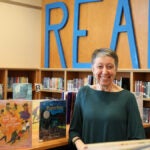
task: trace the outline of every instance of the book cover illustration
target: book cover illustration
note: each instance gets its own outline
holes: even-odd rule
[[[31,118],[32,112],[32,101],[22,100],[24,101],[18,100],[2,100],[4,101],[0,101],[0,149],[4,149],[2,150],[9,149],[21,149],[28,148],[32,146],[32,116]]]
[[[32,98],[32,84],[30,83],[13,83],[12,87],[13,91],[13,99],[24,99],[31,100]]]
[[[33,100],[32,103],[32,124],[37,123],[39,123],[39,117],[40,119],[39,114],[40,109],[39,111],[40,107],[40,101],[42,100]]]
[[[64,100],[48,100],[46,101],[40,102],[40,115],[39,132],[39,140],[41,141],[45,141],[59,138],[66,137],[66,101]]]

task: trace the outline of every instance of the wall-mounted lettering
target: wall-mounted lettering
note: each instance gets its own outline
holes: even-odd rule
[[[50,61],[49,58],[50,52],[49,45],[50,41],[49,36],[50,31],[54,31],[58,48],[58,52],[59,54],[62,67],[64,68],[68,67],[66,65],[63,49],[59,32],[65,25],[67,21],[68,17],[68,12],[66,4],[62,2],[56,2],[51,4],[46,5],[46,21],[45,42],[45,59],[44,57],[45,64],[44,64],[46,69],[47,67],[48,69]],[[118,0],[118,2],[115,19],[114,23],[114,27],[112,31],[112,37],[111,41],[110,46],[113,50],[116,50],[118,39],[119,34],[126,32],[128,36],[128,39],[130,50],[132,65],[133,68],[140,68],[139,64],[138,55],[133,25],[132,20],[131,10],[129,0]],[[72,51],[72,68],[89,68],[91,67],[91,63],[86,63],[78,62],[78,41],[80,37],[88,36],[87,35],[88,30],[81,30],[79,29],[80,7],[81,4],[92,2],[101,2],[101,1],[102,0],[75,0],[74,3],[74,13],[73,34],[73,39],[72,46],[73,44]],[[59,24],[51,25],[50,22],[50,9],[61,8],[63,11],[63,19],[61,23]],[[149,59],[150,55],[150,44],[148,44],[148,68],[150,68],[150,63]],[[124,15],[125,21],[125,25],[121,25],[122,15]],[[150,25],[150,3],[149,6],[149,19],[148,17],[149,23],[149,27]],[[148,38],[148,43],[150,43],[150,29],[148,32],[149,37]],[[103,2],[105,2],[106,1],[102,1]]]
[[[45,40],[45,51],[44,66],[45,68],[49,68],[49,64],[50,60],[49,61],[50,55],[50,51],[49,46],[50,40],[49,35],[50,31],[54,31],[55,35],[58,48],[58,50],[60,58],[61,64],[63,68],[66,68],[66,64],[64,55],[62,45],[61,39],[59,34],[59,30],[61,30],[65,25],[67,21],[68,17],[68,10],[66,6],[63,2],[57,2],[55,3],[54,3],[46,5],[46,23]],[[56,8],[61,8],[63,11],[63,19],[61,23],[60,24],[56,24],[52,25],[50,23],[50,13],[51,9],[55,9]]]
[[[149,9],[148,13],[149,11],[148,18],[148,68],[150,68],[150,0],[149,1],[149,7],[148,11]]]
[[[116,14],[116,18],[114,23],[114,27],[112,35],[112,39],[110,47],[114,50],[116,49],[117,42],[119,34],[119,33],[123,32],[127,32],[128,36],[129,45],[130,47],[130,51],[132,63],[133,68],[139,68],[138,59],[137,50],[135,40],[133,28],[132,22],[130,9],[129,0],[119,0],[118,3],[118,5]],[[122,17],[122,13],[124,13],[125,21],[126,21],[126,25],[120,25]]]
[[[75,0],[74,11],[74,24],[73,43],[72,42],[73,46],[73,57],[72,62],[73,68],[90,68],[91,64],[92,63],[79,63],[78,60],[78,41],[79,37],[84,36],[88,35],[87,34],[87,30],[79,30],[79,26],[78,28],[79,22],[79,17],[80,19],[79,10],[80,4],[91,2],[97,2],[102,0]]]

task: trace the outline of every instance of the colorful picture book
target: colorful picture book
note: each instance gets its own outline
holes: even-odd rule
[[[22,100],[24,101],[18,100],[3,100],[1,101],[0,102],[0,149],[4,150],[7,149],[19,149],[30,148],[32,145],[32,104],[30,100]]]
[[[55,100],[51,99],[53,100],[43,100],[43,102],[40,102],[40,114],[39,131],[39,140],[42,141],[46,141],[54,139],[63,138],[61,137],[66,137],[66,101],[64,100]]]
[[[30,83],[13,83],[12,87],[13,93],[13,99],[22,99],[31,100],[32,98],[32,84]]]
[[[36,100],[33,100],[32,103],[32,124],[37,123],[39,123],[40,116],[39,115],[40,109],[39,111],[40,107],[40,102],[43,100],[38,100],[40,99]]]

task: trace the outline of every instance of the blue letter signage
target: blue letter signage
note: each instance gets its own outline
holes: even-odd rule
[[[84,3],[93,2],[102,1],[100,0],[75,0],[74,11],[74,26],[73,41],[73,57],[72,62],[73,68],[89,68],[91,65],[91,63],[79,63],[78,60],[78,38],[82,36],[86,36],[87,34],[87,30],[80,30],[78,29],[79,21],[79,10],[80,4]],[[86,55],[86,52],[85,53]]]
[[[45,60],[44,67],[46,68],[50,67],[49,66],[50,61],[49,60],[50,55],[49,42],[50,42],[49,35],[50,31],[54,31],[55,35],[58,48],[60,59],[61,63],[63,68],[66,68],[66,64],[63,51],[61,40],[59,33],[59,30],[63,28],[65,25],[67,21],[68,17],[68,11],[66,5],[62,2],[57,2],[50,4],[46,5],[46,23],[45,40],[45,55],[44,62]],[[51,25],[50,22],[50,13],[51,9],[55,9],[56,8],[60,8],[62,9],[64,14],[63,15],[63,19],[61,23],[59,24]]]
[[[119,34],[119,33],[123,32],[127,32],[128,34],[128,38],[130,49],[130,51],[132,63],[133,68],[139,68],[138,59],[137,49],[134,35],[133,27],[132,22],[130,9],[129,0],[119,0],[118,5],[116,16],[115,20],[114,27],[112,35],[112,39],[110,47],[114,50],[116,49],[117,41]],[[124,13],[125,18],[126,22],[126,25],[120,25],[123,11]]]

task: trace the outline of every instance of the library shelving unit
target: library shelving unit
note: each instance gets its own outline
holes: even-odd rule
[[[30,69],[24,68],[1,68],[0,71],[0,84],[4,85],[3,86],[3,99],[12,99],[12,87],[11,89],[8,85],[8,78],[12,77],[15,78],[20,77],[24,77],[28,78],[28,82],[31,83],[32,83],[32,99],[37,99],[38,97],[36,92],[35,91],[34,85],[37,81],[38,82],[39,69],[34,68]]]
[[[91,69],[80,69],[66,68],[68,69],[60,68],[0,68],[0,82],[3,86],[3,99],[11,99],[12,97],[12,89],[8,88],[8,78],[11,77],[20,77],[25,76],[23,77],[28,77],[28,82],[33,84],[32,85],[33,100],[38,99],[42,99],[54,97],[52,98],[60,98],[62,97],[62,93],[67,90],[68,81],[70,80],[82,78],[81,79],[87,78],[88,75],[92,75],[92,73]],[[116,76],[116,80],[120,80],[123,77],[129,78],[130,84],[130,91],[133,92],[135,91],[135,81],[139,81],[148,82],[150,81],[150,70],[146,69],[119,69],[117,72]],[[43,81],[44,77],[55,78],[62,78],[63,80],[63,89],[41,89],[40,91],[36,92],[34,84],[38,83],[39,84],[43,84]],[[39,143],[38,140],[36,133],[33,133],[33,137],[34,141],[33,145],[31,149],[54,148],[60,146],[66,145],[68,141],[68,137],[59,140],[54,140],[54,142],[51,141],[47,142]],[[150,98],[143,98],[143,107],[150,107]],[[144,128],[150,128],[150,124],[146,123],[146,125],[144,122]]]
[[[33,99],[43,99],[47,97],[48,99],[49,97],[60,98],[62,93],[62,92],[67,91],[67,85],[69,80],[72,80],[78,78],[78,79],[82,78],[81,79],[87,78],[88,75],[92,75],[92,73],[91,69],[78,69],[66,68],[68,69],[60,68],[0,68],[0,84],[4,85],[3,86],[3,99],[8,99],[12,98],[12,89],[8,88],[8,78],[11,77],[21,77],[23,76],[28,78],[28,82],[31,83],[32,83],[33,89]],[[117,80],[119,80],[123,77],[126,77],[130,79],[130,91],[133,92],[135,91],[135,81],[137,81],[150,82],[150,70],[146,69],[118,69],[116,77]],[[35,86],[34,86],[36,83],[43,84],[43,79],[44,77],[48,77],[53,78],[53,77],[58,78],[62,78],[63,80],[63,89],[42,89],[38,92],[35,91]],[[148,103],[146,104],[150,103],[150,98],[144,98],[144,102]]]
[[[8,88],[8,78],[11,77],[21,77],[23,76],[28,78],[28,82],[31,83],[32,83],[33,91],[32,90],[33,99],[37,99],[54,98],[61,98],[62,96],[62,92],[67,91],[67,85],[69,80],[72,80],[78,78],[84,79],[85,78],[89,75],[92,75],[92,73],[91,69],[78,69],[66,68],[68,69],[60,68],[0,68],[0,84],[4,85],[3,86],[3,99],[11,99],[12,97],[12,89],[10,88]],[[130,79],[130,91],[133,92],[135,91],[135,81],[139,81],[148,82],[150,81],[150,70],[146,69],[119,69],[117,72],[116,79],[119,80],[123,77],[126,77]],[[63,80],[63,89],[42,89],[38,92],[35,91],[35,83],[43,84],[43,79],[44,77],[48,77],[53,78],[51,77],[62,78]],[[150,107],[150,98],[143,98],[143,106],[148,107]]]
[[[39,70],[39,83],[43,84],[42,83],[44,77],[60,77],[64,79],[64,89],[62,90],[48,90],[42,89],[40,92],[39,99],[42,99],[46,97],[53,97],[57,98],[61,97],[62,92],[67,91],[67,85],[69,80],[72,80],[78,78],[79,80],[79,78],[83,79],[87,77],[88,75],[92,75],[92,73],[91,69],[74,69],[70,68],[65,69],[59,68],[52,68],[44,69],[46,68],[42,68],[40,69]],[[130,91],[133,92],[135,91],[135,81],[140,80],[145,82],[149,82],[150,80],[150,70],[146,69],[119,69],[117,72],[116,79],[119,80],[123,77],[129,78],[130,82]],[[144,104],[142,105],[150,107],[150,98],[143,98],[144,102]]]
[[[42,68],[40,69],[39,70],[39,83],[43,84],[43,80],[45,76],[46,77],[53,78],[53,77],[58,78],[62,78],[63,80],[63,89],[41,89],[40,92],[40,99],[48,98],[52,97],[57,98],[61,98],[63,92],[68,90],[67,89],[68,80],[78,79],[81,78],[81,79],[85,78],[89,75],[92,75],[92,73],[90,69],[88,70],[89,69],[84,70],[78,69],[60,69],[54,68],[48,69]]]
[[[40,90],[39,98],[41,99],[50,98],[61,98],[62,94],[62,92],[63,92],[67,89],[65,88],[66,86],[66,73],[65,69],[48,69],[42,68],[40,69],[39,70],[39,83],[43,85],[43,80],[45,77],[52,78],[61,78],[63,81],[63,85],[62,89],[44,89],[44,88]]]

